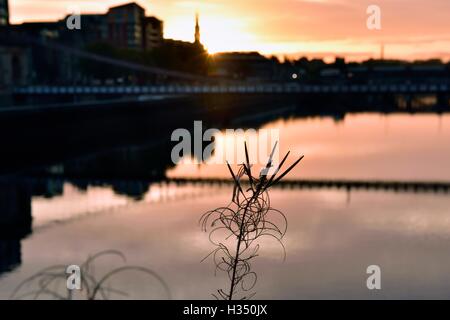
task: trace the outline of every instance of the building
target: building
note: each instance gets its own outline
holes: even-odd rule
[[[197,12],[196,16],[195,33],[195,38],[194,43],[198,45],[202,44],[201,43],[200,31],[199,20],[199,16]]]
[[[158,47],[162,45],[163,39],[163,21],[160,20],[154,17],[145,17],[143,25],[144,25],[144,33],[143,46],[145,50],[151,50]]]
[[[145,16],[145,11],[142,7],[135,3],[131,3],[122,5],[110,8],[107,14],[108,34],[108,39],[110,43],[118,47],[134,49],[141,49],[143,39],[144,31],[142,26],[142,22]]]
[[[110,43],[118,47],[133,49],[142,49],[144,36],[143,22],[145,17],[145,11],[142,7],[135,3],[131,3],[122,5],[110,8],[107,14],[108,30],[108,39]]]
[[[194,42],[185,41],[181,40],[169,39],[164,39],[162,40],[166,45],[174,47],[195,48],[199,48],[204,49],[203,45],[201,43],[201,38],[199,21],[199,17],[198,12],[195,17]]]
[[[116,47],[121,48],[144,50],[150,50],[157,47],[163,43],[163,21],[153,17],[146,17],[144,8],[133,2],[127,4],[111,7],[106,14],[82,14],[80,18],[81,20],[81,29],[77,30],[68,30],[66,23],[70,15],[61,20],[52,22],[26,22],[21,24],[5,27],[27,36],[49,40],[54,40],[60,43],[79,48],[83,48],[87,45],[95,43],[108,43]],[[8,9],[7,0],[0,0],[0,27],[2,22],[7,23]]]
[[[9,25],[9,11],[8,0],[0,0],[0,26]]]
[[[84,14],[80,16],[82,28],[74,32],[65,32],[71,34],[81,34],[83,45],[94,43],[105,42],[108,40],[108,25],[107,16],[103,14]]]
[[[12,85],[25,85],[29,83],[31,75],[30,68],[30,50],[24,47],[5,45],[0,45],[0,89],[8,87]]]
[[[65,29],[65,22],[61,21],[54,22],[25,22],[21,24],[11,25],[7,28],[11,31],[22,36],[27,36],[32,37],[36,39],[38,38],[42,40],[60,40],[61,36]]]
[[[85,76],[79,66],[86,62],[78,56],[70,54],[72,48],[84,50],[89,49],[97,44],[109,44],[115,47],[137,50],[152,50],[163,43],[163,22],[155,17],[145,17],[145,9],[134,3],[129,3],[124,5],[113,7],[105,14],[81,14],[81,29],[68,30],[67,25],[67,20],[70,15],[58,21],[36,22],[28,22],[17,24],[0,25],[0,91],[16,85],[21,85],[41,83],[60,85],[85,81]],[[0,0],[0,19],[7,16],[7,0]],[[52,48],[52,44],[62,45],[60,49]],[[41,44],[49,42],[49,46]]]
[[[110,8],[106,15],[107,37],[108,42],[117,47],[123,48],[145,50],[151,50],[159,46],[163,43],[163,22],[155,17],[146,17],[144,8],[135,3],[126,4]],[[103,31],[102,30],[98,30],[97,34],[101,35]]]
[[[65,65],[69,56],[57,50],[52,50],[44,46],[39,45],[39,41],[46,42],[57,42],[63,44],[72,44],[73,42],[63,38],[69,33],[65,31],[65,22],[60,21],[54,22],[32,22],[15,25],[11,25],[5,29],[5,43],[10,47],[23,47],[27,48],[27,52],[26,59],[17,59],[20,61],[29,61],[26,63],[20,63],[21,66],[28,65],[27,84],[38,83],[44,83],[51,84],[64,83],[71,76],[65,71],[70,68]],[[24,81],[17,82],[18,77],[6,77],[10,85],[18,85]],[[24,66],[20,70],[27,70]],[[15,66],[12,70],[17,69]]]

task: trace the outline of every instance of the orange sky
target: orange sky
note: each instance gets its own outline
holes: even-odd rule
[[[319,57],[345,56],[349,61],[379,56],[380,43],[385,43],[385,58],[420,59],[439,57],[446,60],[450,59],[450,0],[274,0],[138,0],[135,1],[147,9],[147,14],[156,16],[165,21],[165,37],[193,41],[195,11],[199,11],[203,42],[210,52],[247,50],[256,50],[266,54]],[[9,0],[10,4],[11,19],[13,23],[25,21],[48,20],[61,18],[74,6],[78,6],[82,13],[105,12],[109,6],[130,2],[125,0]],[[382,21],[382,30],[368,30],[366,26],[366,7],[371,4],[376,4],[381,7]]]

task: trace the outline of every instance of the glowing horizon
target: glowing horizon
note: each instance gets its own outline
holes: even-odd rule
[[[348,60],[358,60],[380,57],[380,45],[384,44],[385,58],[406,60],[438,58],[450,61],[450,2],[445,0],[377,0],[382,10],[382,30],[367,30],[366,25],[366,8],[372,2],[363,0],[356,4],[350,0],[219,0],[201,1],[179,0],[136,0],[137,3],[146,9],[147,14],[156,16],[164,21],[164,37],[187,41],[194,41],[195,12],[200,12],[201,40],[210,53],[229,51],[258,51],[266,55],[272,55],[296,57],[303,56],[329,59],[337,56],[344,57]],[[71,0],[9,0],[11,23],[19,23],[27,21],[45,21],[61,19],[76,5],[82,13],[105,13],[110,6],[131,2],[124,0]]]

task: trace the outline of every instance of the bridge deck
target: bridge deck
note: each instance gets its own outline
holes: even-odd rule
[[[349,191],[354,190],[376,190],[394,192],[434,193],[450,194],[450,182],[405,181],[357,180],[312,180],[302,179],[292,180],[289,179],[278,182],[273,188],[288,189],[340,189]],[[177,185],[181,186],[190,184],[204,186],[233,186],[233,180],[224,178],[170,178],[156,181],[150,178],[134,179],[115,178],[77,177],[72,176],[68,177],[53,174],[49,176],[32,177],[32,180],[48,179],[53,180],[58,180],[98,184],[104,184],[121,182],[134,183],[157,183],[167,185]],[[246,185],[246,180],[241,182]]]
[[[430,83],[414,84],[347,84],[325,85],[314,85],[290,83],[278,83],[276,84],[250,84],[228,85],[164,85],[142,86],[23,86],[14,88],[12,93],[22,95],[56,95],[79,94],[135,94],[139,95],[150,94],[190,94],[227,93],[237,94],[268,93],[272,94],[277,93],[354,93],[450,93],[450,84],[445,83],[435,84]]]
[[[404,192],[437,192],[450,193],[450,182],[429,182],[397,181],[374,181],[352,180],[285,180],[278,183],[275,187],[286,189],[330,188],[345,189],[349,190],[353,189],[380,190]],[[167,183],[184,184],[192,183],[195,184],[209,184],[213,185],[222,184],[231,184],[234,182],[230,179],[211,179],[207,178],[197,179],[182,179],[178,178],[176,179],[170,179],[166,180]]]

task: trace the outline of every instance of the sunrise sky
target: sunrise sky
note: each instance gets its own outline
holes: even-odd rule
[[[450,0],[257,0],[204,0],[200,1],[180,0],[136,0],[137,3],[146,8],[148,15],[154,15],[163,20],[165,24],[165,37],[192,41],[194,33],[194,15],[197,10],[200,14],[202,41],[211,53],[222,51],[246,51],[255,50],[265,54],[333,58],[337,56],[344,56],[349,60],[357,60],[380,56],[380,43],[385,44],[385,58],[422,59],[437,57],[446,60],[450,60]],[[62,18],[75,4],[83,13],[106,12],[109,6],[131,2],[126,0],[10,0],[11,23],[27,21],[52,20]],[[367,15],[366,10],[371,3],[381,7],[382,30],[368,30],[366,26]]]

